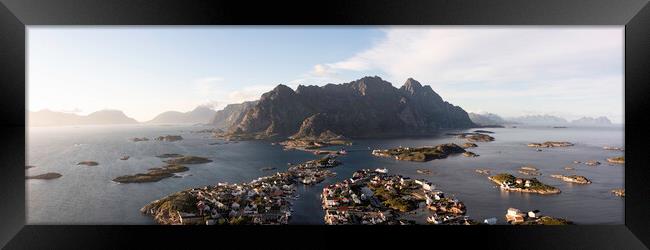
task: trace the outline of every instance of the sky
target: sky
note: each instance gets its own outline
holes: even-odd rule
[[[623,26],[484,26],[331,26],[261,27],[249,26],[153,27],[102,27],[28,26],[28,47],[27,106],[30,112],[46,109],[83,115],[103,109],[118,109],[139,121],[146,121],[165,111],[189,111],[200,105],[207,105],[217,110],[228,104],[258,99],[262,93],[269,91],[279,83],[295,88],[299,85],[320,85],[349,82],[365,76],[379,76],[399,87],[410,77],[430,86],[447,101],[470,112],[493,113],[506,117],[529,115],[553,115],[571,120],[586,116],[605,116],[617,124],[623,122],[623,47],[624,37]]]

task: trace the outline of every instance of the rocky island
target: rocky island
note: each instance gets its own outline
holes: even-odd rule
[[[156,141],[161,141],[172,142],[176,141],[183,140],[183,137],[179,135],[167,135],[163,136],[160,136],[155,138]]]
[[[539,143],[530,143],[527,145],[528,147],[541,148],[563,147],[575,146],[574,145],[574,144],[569,142],[559,141],[545,141],[547,142]]]
[[[314,153],[315,154],[340,154],[345,151],[318,150],[323,147],[334,146],[341,146],[350,145],[353,143],[340,135],[337,135],[332,132],[328,130],[321,133],[318,137],[306,136],[292,136],[288,140],[278,143],[281,145],[283,145],[285,150],[292,149],[300,150]]]
[[[479,174],[485,175],[489,175],[491,174],[491,170],[489,169],[475,169],[475,172]]]
[[[31,176],[26,176],[26,179],[40,179],[47,180],[54,179],[62,177],[62,175],[58,173],[50,172],[48,173]]]
[[[93,166],[95,166],[100,165],[97,162],[93,161],[82,161],[76,164],[77,165]]]
[[[167,153],[159,155],[155,156],[158,158],[177,158],[182,157],[185,155],[174,153]]]
[[[494,137],[491,136],[486,134],[478,133],[448,133],[451,135],[455,135],[459,138],[465,139],[470,142],[489,142],[494,141]]]
[[[352,178],[328,186],[323,189],[321,196],[323,207],[325,211],[325,223],[331,225],[345,225],[349,224],[370,225],[381,224],[385,225],[422,224],[472,225],[477,223],[465,216],[466,208],[462,201],[452,198],[446,197],[442,191],[435,190],[433,185],[425,180],[415,180],[398,175],[390,175],[381,172],[365,169],[354,172]],[[415,212],[430,214],[425,221],[411,216]]]
[[[112,180],[119,183],[138,183],[155,182],[174,176],[174,173],[184,172],[190,169],[186,167],[181,165],[167,165],[163,167],[149,168],[147,173],[140,173],[133,175],[126,175],[118,177]]]
[[[618,156],[620,157],[615,157],[607,158],[607,161],[611,163],[620,164],[625,164],[625,161],[624,156]]]
[[[591,184],[591,181],[585,177],[584,176],[574,175],[569,175],[567,176],[559,174],[552,174],[554,175],[549,175],[554,178],[560,179],[566,182],[581,184]]]
[[[605,146],[602,148],[606,150],[619,151],[624,151],[624,149],[620,147],[613,147],[609,146]]]
[[[462,156],[469,157],[476,157],[481,156],[473,152],[467,151],[462,153],[464,155]]]
[[[538,169],[532,166],[523,166],[517,171],[520,173],[525,175],[536,176],[540,176],[541,174],[538,170]]]
[[[610,191],[612,192],[612,193],[617,196],[621,197],[625,197],[625,189],[614,189]]]
[[[432,173],[432,171],[427,169],[418,169],[415,171],[419,174],[427,175],[431,175]]]
[[[529,211],[528,213],[524,213],[520,210],[515,208],[509,208],[506,213],[505,218],[507,222],[513,225],[569,225],[573,224],[573,222],[560,218],[556,218],[542,215],[540,211],[538,210]]]
[[[372,155],[380,157],[388,157],[393,158],[397,160],[410,161],[424,162],[436,159],[441,159],[446,157],[452,154],[460,154],[466,152],[463,148],[457,145],[452,143],[442,144],[435,146],[421,147],[417,148],[401,147],[390,149],[380,150],[376,149],[372,151]]]
[[[558,188],[539,182],[536,178],[528,179],[522,178],[518,178],[510,174],[502,173],[498,175],[487,177],[492,181],[498,184],[502,190],[514,192],[519,192],[544,194],[558,194],[561,192]]]
[[[200,164],[212,162],[213,161],[206,158],[195,156],[180,156],[182,157],[173,158],[166,160],[162,161],[166,163],[174,165],[175,164]]]

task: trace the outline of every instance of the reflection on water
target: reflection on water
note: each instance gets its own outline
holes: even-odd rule
[[[25,171],[30,175],[48,172],[59,172],[64,176],[55,180],[27,180],[28,224],[151,224],[151,219],[140,214],[139,209],[149,202],[174,192],[188,188],[226,182],[244,182],[287,169],[287,163],[298,163],[316,157],[308,153],[297,151],[283,151],[281,147],[262,141],[257,141],[212,145],[216,140],[204,133],[189,133],[204,128],[198,127],[129,125],[125,126],[93,126],[50,128],[30,128],[28,132],[27,164],[38,166]],[[538,209],[551,216],[567,218],[581,224],[622,224],[624,200],[611,194],[609,190],[623,187],[624,166],[606,164],[606,157],[620,156],[623,152],[603,150],[603,146],[623,147],[623,128],[517,128],[493,128],[495,142],[477,143],[480,147],[469,149],[481,156],[474,158],[456,156],[424,163],[399,161],[371,156],[369,149],[403,146],[422,146],[453,142],[459,144],[465,141],[449,136],[419,138],[357,140],[340,159],[345,164],[333,169],[338,175],[314,186],[303,186],[298,189],[299,199],[294,201],[294,211],[290,223],[301,224],[323,224],[323,216],[319,194],[323,187],[350,177],[354,171],[364,168],[387,168],[390,174],[398,174],[430,180],[439,188],[465,202],[470,217],[479,220],[492,217],[502,219],[508,206],[527,210]],[[558,195],[542,196],[535,194],[503,192],[484,176],[473,172],[478,168],[492,169],[492,173],[507,172],[520,176],[516,169],[526,164],[533,164],[544,175],[535,177],[541,181],[559,187],[563,192]],[[147,168],[163,166],[162,161],[154,156],[166,153],[177,153],[211,158],[214,162],[187,166],[191,169],[180,178],[169,178],[156,183],[118,184],[110,181],[117,176],[145,172]],[[530,142],[542,142],[550,140],[564,140],[574,142],[575,147],[542,149],[541,153],[525,146]],[[584,175],[594,183],[587,185],[569,184],[549,176],[557,173]],[[133,142],[127,139],[134,137],[154,137],[168,134],[182,135],[184,140],[176,142],[161,142],[157,141]],[[575,161],[598,160],[604,164],[594,167],[571,163]],[[84,160],[98,161],[100,165],[92,167],[76,166],[76,162]],[[416,173],[418,168],[432,171],[430,175]],[[575,171],[563,170],[566,165],[573,165]],[[130,155],[129,160],[119,160],[124,155]],[[268,167],[277,168],[270,171],[259,170]]]

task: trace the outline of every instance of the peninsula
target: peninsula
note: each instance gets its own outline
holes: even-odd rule
[[[219,183],[215,186],[209,186],[189,189],[175,193],[146,205],[140,210],[144,214],[152,216],[156,223],[167,225],[177,224],[190,225],[232,225],[245,224],[268,225],[287,224],[291,215],[291,200],[295,199],[296,184],[315,184],[334,174],[327,169],[342,164],[331,157],[325,157],[320,159],[308,161],[291,167],[285,172],[279,172],[273,175],[258,178],[250,182],[238,184]]]

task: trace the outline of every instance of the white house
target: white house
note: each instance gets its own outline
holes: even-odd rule
[[[508,208],[507,213],[507,215],[514,216],[515,216],[521,213],[522,212],[518,209],[514,208]]]
[[[432,183],[429,182],[423,179],[418,179],[414,181],[416,182],[414,183],[421,185],[421,186],[424,190],[431,191],[432,189]]]
[[[529,211],[528,214],[529,217],[534,218],[539,218],[541,216],[541,212],[538,210],[532,210],[534,211]]]

